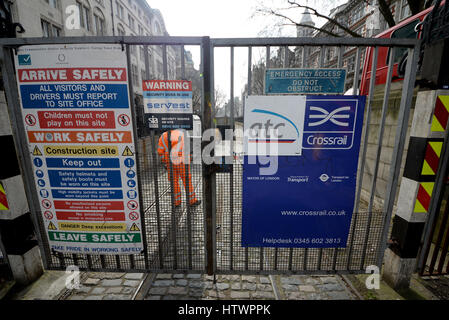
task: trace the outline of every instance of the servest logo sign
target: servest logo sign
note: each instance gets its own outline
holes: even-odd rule
[[[303,136],[303,129],[306,100],[306,96],[250,96],[246,98],[244,119],[245,143],[245,154],[248,155],[301,155]]]
[[[178,80],[144,80],[142,84],[145,108],[145,113],[160,114],[192,114],[193,110],[192,103],[192,84],[190,81]]]
[[[305,122],[304,126],[303,145],[303,149],[351,149],[353,144],[354,133],[356,122],[356,117],[358,109],[358,100],[349,98],[347,99],[317,99],[309,98],[306,103]]]

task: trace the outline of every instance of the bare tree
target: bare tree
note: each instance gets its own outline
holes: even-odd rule
[[[255,10],[255,14],[259,14],[267,16],[273,16],[279,18],[283,21],[282,25],[292,25],[292,26],[308,28],[318,31],[330,36],[339,37],[342,36],[332,31],[333,28],[327,28],[312,26],[314,25],[304,24],[288,15],[289,11],[300,8],[307,9],[313,15],[319,18],[325,19],[328,23],[324,25],[328,25],[335,26],[344,31],[348,35],[354,37],[361,37],[361,35],[352,30],[346,25],[344,23],[340,23],[336,18],[322,12],[317,9],[302,3],[304,1],[286,0],[286,7],[280,8],[272,8],[262,4]],[[396,23],[392,12],[389,5],[394,1],[390,0],[377,0],[377,5],[381,14],[387,23],[389,27],[393,27]],[[431,0],[407,0],[412,16],[430,5]],[[358,2],[363,2],[370,5],[373,2],[369,0],[355,0]]]

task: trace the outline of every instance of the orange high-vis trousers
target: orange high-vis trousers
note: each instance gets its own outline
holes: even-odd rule
[[[160,137],[158,145],[158,153],[166,167],[168,172],[168,179],[173,182],[173,189],[175,205],[177,206],[181,204],[181,189],[179,183],[179,179],[183,180],[184,187],[186,191],[189,202],[191,205],[197,201],[192,182],[190,165],[189,161],[176,161],[172,162],[170,159],[168,147],[168,132],[164,132],[164,134]],[[173,151],[176,147],[178,151],[178,157],[184,158],[183,150],[184,144],[184,138],[182,133],[178,130],[172,130],[170,134],[171,148]],[[170,166],[173,172],[173,180],[171,177]]]
[[[181,204],[181,190],[179,182],[179,179],[181,179],[183,183],[185,189],[187,194],[187,189],[188,191],[187,197],[191,205],[197,201],[193,186],[192,181],[191,173],[189,164],[171,164],[172,169],[173,173],[173,177],[172,182],[173,180],[174,196],[174,201],[176,206]],[[170,163],[167,168],[168,172],[168,177],[169,181],[171,180],[170,167]],[[186,166],[188,171],[186,173]]]

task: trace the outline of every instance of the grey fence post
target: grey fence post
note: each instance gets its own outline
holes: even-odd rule
[[[215,254],[214,250],[215,246],[214,202],[215,193],[214,178],[215,180],[214,168],[214,164],[204,164],[203,167],[203,210],[205,216],[206,238],[206,269],[208,274],[210,275],[214,274]],[[214,128],[212,111],[213,95],[211,81],[213,81],[211,76],[212,64],[212,48],[209,37],[203,37],[201,46],[202,54],[203,80],[203,120],[202,122],[204,131]],[[203,151],[208,141],[202,141],[202,151]]]

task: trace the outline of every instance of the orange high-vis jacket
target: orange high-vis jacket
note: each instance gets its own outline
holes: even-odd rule
[[[170,132],[170,136],[172,155],[176,152],[173,150],[178,150],[178,156],[183,158],[184,146],[184,136],[182,131],[177,130],[173,130]],[[162,161],[166,164],[168,164],[169,159],[168,136],[168,130],[161,135],[159,139],[158,147],[157,151]]]

